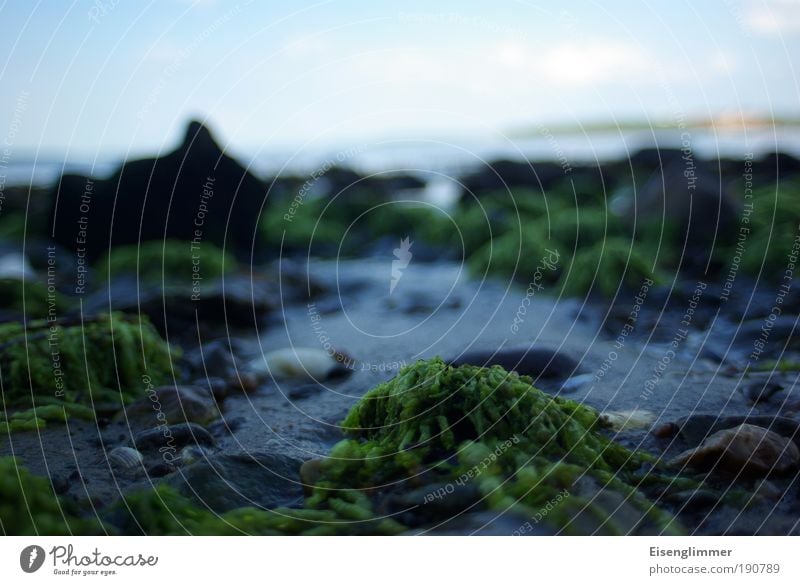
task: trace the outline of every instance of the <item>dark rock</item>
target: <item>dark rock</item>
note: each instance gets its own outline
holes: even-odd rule
[[[409,526],[416,526],[449,519],[470,509],[477,506],[481,500],[481,496],[476,486],[468,483],[460,484],[452,483],[433,483],[408,491],[390,494],[383,499],[378,506],[379,513],[390,515],[402,523]]]
[[[207,389],[201,387],[176,385],[178,386],[162,386],[151,390],[146,397],[126,407],[124,413],[126,420],[130,421],[133,426],[140,428],[152,428],[165,424],[174,425],[187,422],[206,423],[218,417],[219,413],[214,398]]]
[[[57,474],[53,474],[50,478],[54,493],[60,495],[64,495],[69,491],[70,487],[70,480],[63,475]]]
[[[680,419],[676,422],[681,437],[691,445],[697,445],[713,434],[721,430],[730,429],[743,424],[750,424],[768,429],[800,445],[800,422],[786,417],[763,415],[743,415],[723,416],[704,414],[694,414]]]
[[[659,535],[664,528],[657,525],[649,518],[646,510],[639,509],[630,501],[630,497],[605,487],[591,477],[583,476],[573,487],[572,493],[591,502],[591,506],[579,506],[562,532],[569,534],[580,535]]]
[[[224,380],[229,380],[235,377],[237,370],[237,361],[231,350],[230,345],[227,339],[217,339],[204,343],[186,354],[183,359],[191,370],[192,375],[204,378],[209,377],[218,377]]]
[[[800,332],[795,317],[787,315],[781,315],[769,322],[764,319],[759,319],[742,322],[739,328],[734,342],[736,346],[749,353],[754,351],[756,342],[763,343],[762,353],[781,353],[786,350],[800,350]]]
[[[387,298],[386,303],[387,308],[407,314],[430,314],[438,310],[451,309],[458,309],[461,305],[461,299],[450,294],[442,298],[424,290],[411,290]]]
[[[699,513],[713,508],[719,504],[722,500],[722,494],[712,490],[706,489],[697,489],[678,492],[669,495],[665,500],[669,503],[673,504],[681,513]]]
[[[299,472],[302,461],[285,455],[266,453],[217,454],[182,468],[168,479],[168,483],[198,504],[219,513],[238,508],[252,506],[268,509],[280,506],[292,506],[301,502],[303,495]]]
[[[669,462],[670,466],[683,468],[687,467],[703,471],[720,472],[741,475],[745,477],[762,477],[772,474],[778,475],[795,471],[800,463],[800,448],[790,440],[772,431],[750,424],[743,424],[733,428],[719,431],[710,436],[698,447],[682,453]]]
[[[579,364],[573,359],[558,351],[545,348],[514,348],[509,349],[502,349],[496,352],[486,351],[469,351],[449,361],[452,365],[457,366],[468,364],[485,367],[498,365],[509,371],[514,371],[521,375],[526,375],[536,379],[567,379],[579,373]]]
[[[133,443],[140,451],[157,451],[165,447],[171,447],[177,450],[189,445],[199,445],[209,447],[216,447],[216,442],[212,435],[203,427],[194,423],[184,423],[163,427],[157,427],[139,433],[133,438]]]
[[[784,386],[780,383],[770,380],[764,380],[751,383],[742,387],[742,393],[747,400],[753,404],[758,404],[764,402],[768,402],[773,395],[783,390]]]
[[[255,328],[262,317],[278,305],[277,294],[269,281],[242,275],[230,274],[221,279],[204,283],[198,298],[191,285],[140,285],[133,276],[114,278],[106,289],[87,296],[84,302],[84,314],[93,314],[114,311],[146,315],[162,335],[173,337],[185,336],[194,341],[198,339],[198,326],[201,331],[214,327]]]
[[[786,153],[776,152],[768,153],[759,159],[754,161],[752,169],[754,174],[765,183],[774,182],[792,176],[796,176],[800,174],[800,159]]]
[[[194,120],[188,126],[183,142],[176,150],[159,158],[128,161],[108,180],[94,180],[74,175],[63,175],[51,196],[52,208],[48,225],[52,227],[55,241],[74,252],[78,249],[78,222],[85,216],[88,226],[86,242],[81,244],[90,263],[100,257],[111,246],[135,244],[142,241],[171,239],[190,240],[196,237],[198,213],[202,211],[202,239],[222,247],[226,245],[242,260],[249,262],[254,256],[257,261],[265,250],[260,240],[258,226],[267,187],[239,163],[222,151],[207,128]],[[201,203],[207,207],[201,211]]]
[[[230,393],[233,385],[223,378],[212,376],[204,379],[197,379],[191,382],[192,386],[206,387],[210,390],[214,397],[218,402],[224,400]]]
[[[714,247],[732,241],[738,220],[738,205],[713,173],[700,161],[693,157],[688,160],[674,160],[656,170],[644,186],[637,191],[635,206],[632,200],[625,214],[631,224],[638,225],[667,223],[674,235],[670,244],[683,253],[681,269],[693,274],[705,274],[707,267],[714,271],[721,269],[711,260]]]
[[[147,469],[147,473],[148,477],[153,478],[158,478],[166,476],[176,471],[176,467],[175,466],[165,462],[161,462],[152,466]]]
[[[408,534],[417,535],[444,536],[461,536],[465,535],[488,536],[551,536],[557,532],[544,523],[534,523],[520,515],[509,512],[487,511],[461,513],[438,523],[432,523],[409,532]]]
[[[495,160],[466,176],[461,181],[464,191],[461,201],[467,202],[486,193],[496,192],[505,193],[512,188],[526,188],[542,192],[564,178],[564,170],[560,164],[555,162],[543,162],[500,160]],[[507,196],[512,197],[509,192]]]
[[[292,387],[284,390],[289,398],[292,400],[299,400],[308,398],[319,393],[323,388],[323,386],[316,384],[304,384],[297,387]]]
[[[235,432],[245,424],[246,420],[244,417],[235,417],[229,418],[225,417],[207,426],[209,432],[213,435],[219,437],[228,436]]]

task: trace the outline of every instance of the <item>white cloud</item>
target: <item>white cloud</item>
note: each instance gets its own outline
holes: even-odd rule
[[[800,0],[750,0],[745,8],[744,19],[746,26],[755,32],[766,35],[777,35],[800,32]]]
[[[583,43],[564,43],[544,52],[541,58],[534,62],[537,69],[553,82],[565,85],[591,85],[622,78],[629,79],[648,72],[650,61],[642,49],[634,45],[615,41],[596,41]]]
[[[709,65],[712,72],[726,75],[732,73],[736,68],[736,62],[730,55],[720,50],[712,52],[709,58]]]
[[[616,81],[623,77],[629,80],[634,79],[638,76],[646,81],[648,72],[652,67],[650,58],[644,50],[634,45],[611,40],[595,40],[586,42],[565,42],[546,48],[536,48],[519,43],[502,43],[489,51],[491,65],[505,71],[506,74],[519,76],[527,82],[542,79],[555,86],[586,86]]]

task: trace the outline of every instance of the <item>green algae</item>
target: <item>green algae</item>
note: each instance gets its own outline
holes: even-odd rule
[[[648,454],[632,452],[603,435],[596,411],[572,401],[547,395],[532,386],[529,378],[496,367],[448,366],[439,358],[418,362],[402,370],[395,378],[369,391],[351,410],[341,425],[349,437],[337,443],[320,465],[320,472],[302,509],[281,508],[270,510],[242,508],[219,515],[198,507],[167,486],[131,494],[116,505],[108,518],[124,533],[169,534],[397,534],[437,519],[431,516],[409,524],[387,512],[387,502],[395,496],[432,485],[474,485],[480,496],[479,506],[500,512],[511,511],[521,518],[542,517],[551,531],[580,534],[597,531],[606,534],[649,533],[682,533],[675,518],[652,503],[640,488],[657,462]],[[623,506],[637,517],[636,525],[621,520],[615,510]],[[657,492],[673,479],[666,476],[650,483]],[[441,497],[432,491],[424,500],[430,502]]]
[[[573,258],[571,264],[564,269],[560,283],[560,290],[567,295],[580,296],[594,290],[606,296],[612,296],[620,288],[634,289],[647,280],[654,282],[659,280],[655,265],[654,256],[625,238],[609,238],[591,247],[578,251]]]
[[[137,245],[115,247],[95,264],[98,274],[103,280],[126,274],[136,275],[140,280],[151,283],[159,283],[166,281],[189,282],[194,273],[199,273],[205,280],[219,277],[236,269],[237,264],[232,255],[207,242],[194,243],[189,241],[165,240],[143,242]]]
[[[27,217],[25,213],[17,211],[18,212],[4,213],[0,219],[0,238],[7,241],[23,241],[25,235],[27,223]]]
[[[84,519],[78,518],[71,506],[63,501],[55,494],[48,479],[32,475],[12,457],[0,457],[0,531],[5,535],[25,536],[30,535],[65,535],[78,534],[89,535],[106,533],[105,528],[99,520]]]
[[[142,396],[148,384],[156,385],[168,382],[173,377],[172,358],[178,355],[177,350],[170,348],[147,319],[111,313],[75,322],[48,320],[30,321],[27,325],[15,322],[0,325],[0,372],[2,376],[2,398],[7,420],[0,422],[8,431],[39,428],[49,420],[61,420],[70,415],[92,420],[97,410],[116,410]]]
[[[68,311],[72,305],[71,299],[53,289],[49,289],[45,284],[34,280],[23,281],[15,278],[0,278],[0,308],[20,314],[24,313],[34,319],[47,317],[51,311]]]
[[[437,358],[405,368],[396,378],[371,390],[351,411],[341,426],[355,438],[338,443],[322,466],[322,474],[307,504],[319,508],[338,498],[341,490],[392,490],[432,470],[443,479],[453,482],[474,481],[489,507],[529,515],[564,489],[571,489],[580,475],[590,477],[599,485],[623,494],[660,528],[668,530],[674,519],[651,504],[634,488],[638,471],[653,460],[648,455],[631,452],[601,434],[596,411],[573,402],[548,395],[531,386],[531,379],[507,372],[500,367],[484,368],[466,365],[454,369]],[[575,513],[582,500],[577,497],[565,500],[566,513]],[[559,514],[554,514],[550,521],[559,521]]]
[[[127,495],[113,506],[108,515],[112,524],[124,534],[169,535],[215,535],[219,536],[238,535],[335,535],[372,533],[377,534],[398,534],[406,528],[388,519],[372,520],[363,515],[363,508],[347,502],[347,493],[336,501],[341,504],[349,504],[358,512],[360,523],[349,519],[346,507],[333,505],[337,509],[281,508],[269,510],[247,507],[219,514],[198,506],[169,486],[162,484],[151,490],[138,491]]]

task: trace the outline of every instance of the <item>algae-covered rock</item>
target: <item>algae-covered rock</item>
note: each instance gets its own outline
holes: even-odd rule
[[[657,281],[656,267],[657,253],[651,254],[643,252],[633,241],[617,237],[601,241],[593,246],[579,250],[573,258],[571,264],[563,270],[560,283],[562,292],[567,295],[581,296],[593,291],[612,297],[618,289],[635,289],[647,281]]]
[[[38,535],[100,534],[105,532],[101,523],[96,520],[85,520],[77,518],[65,503],[58,498],[48,480],[41,477],[33,476],[12,457],[0,457],[0,534],[17,536]]]
[[[396,534],[444,523],[463,512],[472,514],[484,510],[520,520],[520,526],[507,525],[508,533],[635,534],[680,533],[681,528],[670,514],[655,506],[638,487],[644,481],[660,494],[673,479],[678,490],[696,486],[693,482],[656,473],[644,468],[655,464],[648,455],[632,452],[605,437],[599,429],[598,414],[587,406],[545,394],[532,386],[530,378],[507,372],[500,367],[450,366],[438,358],[419,362],[402,370],[396,377],[368,392],[350,412],[342,425],[350,437],[335,445],[327,458],[298,474],[309,489],[303,508],[235,508],[218,515],[166,486],[126,496],[114,509],[109,519],[124,533],[175,534]]]
[[[0,325],[0,369],[2,373],[5,407],[16,412],[7,416],[13,430],[15,420],[29,420],[35,426],[42,420],[63,418],[70,414],[92,418],[95,411],[102,409],[115,410],[145,394],[147,388],[170,381],[173,375],[171,358],[178,355],[158,334],[148,320],[111,313],[72,323],[44,320]]]
[[[428,499],[446,498],[459,485],[473,481],[483,496],[483,505],[497,510],[512,510],[529,517],[537,516],[539,508],[552,507],[547,521],[568,532],[582,533],[580,527],[571,528],[571,522],[592,500],[575,487],[581,478],[590,478],[606,493],[614,493],[640,514],[639,523],[627,524],[617,532],[672,532],[680,530],[671,516],[651,504],[636,488],[639,469],[651,459],[648,455],[631,452],[600,434],[597,412],[574,402],[547,395],[532,386],[530,378],[507,372],[499,367],[449,366],[439,359],[419,362],[401,371],[396,378],[373,389],[352,409],[342,425],[353,438],[338,443],[321,466],[321,473],[307,506],[331,509],[353,520],[374,520],[383,495],[405,490],[435,477],[438,485],[444,483],[454,488],[433,490]],[[362,497],[358,503],[340,501],[343,493],[352,501],[354,492]],[[552,504],[564,489],[572,495]]]
[[[17,278],[0,278],[0,309],[20,315],[24,313],[31,319],[39,319],[46,318],[51,311],[65,312],[71,308],[71,300],[54,289],[50,289],[44,284],[35,280],[24,281]]]
[[[235,269],[237,265],[235,259],[228,253],[207,242],[194,243],[188,241],[167,240],[142,242],[136,245],[121,246],[114,248],[96,263],[96,267],[101,278],[116,277],[125,274],[136,274],[140,280],[152,283],[158,283],[165,281],[192,282],[193,275],[197,275],[203,280],[211,280]]]

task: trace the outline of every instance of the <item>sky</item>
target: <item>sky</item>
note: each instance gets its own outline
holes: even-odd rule
[[[267,2],[245,0],[67,1],[0,0],[0,139],[14,152],[139,153],[173,147],[189,118],[205,119],[226,145],[248,150],[319,144],[348,144],[382,138],[428,138],[504,134],[523,127],[634,120],[672,120],[742,114],[798,117],[800,94],[797,72],[800,56],[800,0],[539,2],[500,0],[478,2],[448,0]]]

